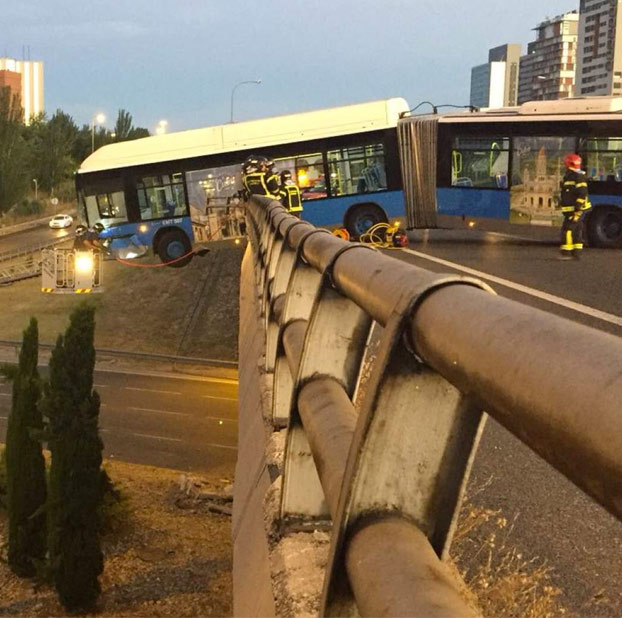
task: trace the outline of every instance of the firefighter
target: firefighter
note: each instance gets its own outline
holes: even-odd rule
[[[83,225],[78,225],[75,230],[74,249],[78,250],[101,249],[101,243],[99,239],[99,233],[104,230],[104,226],[99,222],[98,222],[90,229]]]
[[[252,155],[247,157],[242,166],[242,182],[243,186],[242,195],[244,201],[248,201],[251,193],[248,187],[247,182],[247,176],[251,174],[256,173],[259,169],[259,161],[257,157]]]
[[[270,196],[276,199],[280,199],[280,191],[281,183],[279,174],[276,170],[274,161],[270,159],[265,159],[266,178],[266,186]]]
[[[564,158],[564,164],[567,170],[561,183],[561,208],[564,219],[562,226],[562,236],[560,250],[560,258],[566,260],[579,258],[580,252],[583,248],[583,225],[582,218],[585,212],[592,207],[588,199],[587,180],[585,172],[581,170],[582,159],[578,154],[570,153]]]
[[[291,172],[288,170],[283,170],[280,175],[280,183],[279,194],[280,200],[283,205],[290,213],[299,218],[300,218],[303,208],[301,201],[301,195],[298,187],[293,180]]]
[[[249,157],[244,164],[248,166],[248,171],[244,177],[244,186],[250,195],[261,195],[270,197],[274,199],[278,199],[278,182],[274,176],[273,169],[270,169],[270,164],[274,167],[274,163],[270,161],[265,157]]]

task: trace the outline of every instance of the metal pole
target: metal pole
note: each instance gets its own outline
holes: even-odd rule
[[[230,109],[230,123],[234,123],[234,94],[236,90],[240,85],[253,83],[256,84],[261,84],[261,79],[256,80],[251,80],[243,81],[238,83],[233,87],[231,92]]]

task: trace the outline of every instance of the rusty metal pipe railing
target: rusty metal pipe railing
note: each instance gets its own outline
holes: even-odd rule
[[[366,247],[350,245],[328,234],[310,234],[314,227],[305,223],[291,224],[277,204],[251,207],[261,241],[257,253],[273,275],[282,256],[290,269],[294,250],[299,264],[291,273],[309,272],[309,265],[322,274],[321,290],[310,318],[292,315],[281,325],[286,295],[272,298],[270,281],[264,280],[264,296],[280,329],[281,363],[289,367],[278,392],[291,399],[299,417],[292,427],[292,454],[304,467],[312,454],[319,479],[314,482],[324,497],[336,526],[323,599],[325,615],[337,615],[341,602],[349,614],[348,593],[340,594],[339,569],[345,566],[360,615],[476,616],[476,612],[467,607],[439,559],[451,541],[451,517],[455,517],[459,483],[464,483],[481,428],[482,406],[519,438],[617,516],[622,519],[622,418],[618,411],[622,397],[622,344],[619,339],[475,289],[478,283],[467,278],[442,276],[390,258]],[[339,378],[322,376],[323,367],[308,352],[320,340],[330,346],[331,338],[320,338],[314,320],[333,334],[335,343],[360,341],[355,313],[349,313],[349,335],[342,335],[330,322],[331,311],[350,311],[345,303],[384,326],[382,361],[374,371],[373,394],[365,397],[364,422],[356,422],[353,405]],[[409,479],[395,485],[382,471],[375,475],[374,464],[388,449],[378,448],[389,435],[395,441],[398,459],[416,450],[440,467],[432,476],[420,476],[433,493],[419,495],[413,508],[404,498]],[[432,447],[402,440],[404,425],[432,441]],[[403,369],[414,362],[400,339],[405,329],[416,357],[424,363],[417,369]],[[435,478],[445,478],[449,469],[457,470],[452,487],[434,486]],[[442,448],[453,449],[452,468],[443,468]],[[303,293],[294,285],[295,297],[311,299],[310,287]],[[436,491],[446,492],[443,504],[433,502]],[[428,520],[426,503],[435,514]],[[331,371],[338,369],[331,354]],[[375,490],[384,496],[378,503]]]
[[[620,339],[509,300],[488,295],[466,284],[433,291],[422,303],[415,315],[412,336],[418,354],[448,380],[481,403],[492,416],[617,517],[622,520],[622,417],[619,413],[622,397],[622,359]],[[386,325],[401,294],[408,294],[409,288],[436,281],[439,275],[362,248],[341,255],[334,264],[333,279],[337,288],[367,311],[382,325]],[[309,238],[304,248],[305,259],[319,270],[326,266],[326,256],[337,251],[342,241],[328,234]],[[426,305],[425,323],[421,313]]]
[[[397,517],[390,517],[359,528],[353,534],[346,549],[346,567],[359,612],[362,617],[419,616],[430,618],[454,618],[479,616],[478,612],[466,604],[456,589],[454,580],[445,565],[438,560],[425,535],[409,522]]]
[[[468,288],[453,290],[448,288],[436,292],[423,301],[413,320],[411,333],[416,350],[431,366],[463,392],[477,399],[497,420],[617,517],[622,520],[622,344],[619,338],[563,319],[503,298],[489,296]]]
[[[352,403],[341,385],[332,379],[319,377],[307,383],[301,388],[298,398],[298,408],[311,448],[332,517],[336,518],[344,472],[355,428],[357,416]]]

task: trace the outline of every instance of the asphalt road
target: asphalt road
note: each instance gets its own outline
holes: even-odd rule
[[[119,458],[124,461],[192,472],[198,472],[216,469],[232,473],[237,455],[237,382],[228,378],[186,377],[167,377],[152,375],[102,371],[95,371],[95,388],[100,394],[102,403],[100,411],[100,430],[105,447],[103,456]],[[0,383],[0,441],[4,441],[11,399],[10,384]]]
[[[525,557],[540,557],[553,567],[553,580],[564,592],[562,599],[569,610],[576,616],[622,616],[622,524],[595,503],[496,422],[489,418],[474,465],[470,485],[471,493],[484,486],[471,500],[486,508],[501,509],[508,521],[516,518],[511,538]],[[484,279],[501,295],[618,336],[622,336],[622,251],[585,249],[580,262],[560,262],[554,245],[516,240],[501,235],[464,231],[435,231],[417,234],[410,244],[410,252],[390,252],[393,256],[434,271],[474,275]],[[579,373],[581,359],[576,359]]]
[[[28,230],[4,236],[0,236],[0,253],[19,250],[27,247],[34,246],[47,242],[51,242],[57,239],[73,236],[75,228],[75,223],[72,227],[61,229],[52,229],[45,225]]]

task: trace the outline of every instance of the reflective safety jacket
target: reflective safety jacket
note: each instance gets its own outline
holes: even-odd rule
[[[562,213],[572,213],[586,211],[592,207],[588,199],[587,180],[585,172],[568,169],[561,183],[561,195],[560,202]]]
[[[301,195],[298,186],[292,182],[292,184],[288,183],[281,186],[279,196],[280,196],[280,200],[284,207],[290,212],[301,212],[303,208],[301,201]]]
[[[262,195],[278,199],[278,181],[275,186],[275,183],[273,179],[276,175],[267,176],[266,172],[258,171],[249,173],[245,176],[243,182],[250,194],[255,195]]]

